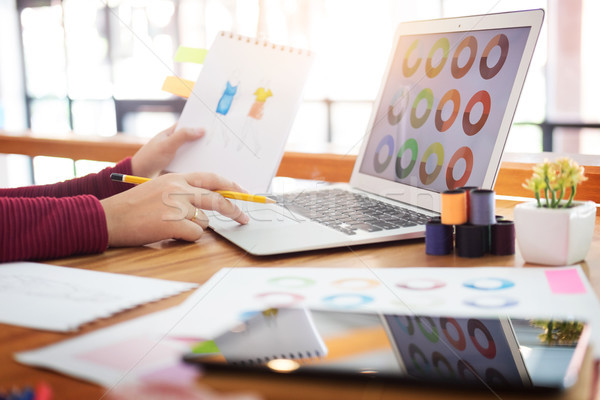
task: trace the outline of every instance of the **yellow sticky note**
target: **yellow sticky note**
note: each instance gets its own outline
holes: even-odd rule
[[[208,51],[207,49],[195,48],[180,46],[177,51],[175,57],[175,62],[188,62],[200,64],[203,64],[205,58]]]
[[[168,76],[163,83],[162,90],[181,97],[185,98],[189,98],[195,83],[192,81],[184,79],[174,76]]]

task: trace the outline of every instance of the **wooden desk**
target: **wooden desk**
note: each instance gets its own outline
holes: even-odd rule
[[[251,256],[209,231],[196,244],[168,241],[138,248],[111,249],[102,254],[62,259],[48,262],[52,264],[94,270],[201,283],[205,282],[222,267],[242,267],[253,266],[276,267],[343,267],[362,268],[431,266],[454,267],[484,266],[527,267],[518,253],[513,256],[487,256],[483,258],[469,259],[453,256],[429,256],[425,254],[423,240],[416,240],[376,245],[370,245],[260,258]],[[27,350],[50,344],[120,322],[179,304],[189,295],[187,293],[155,303],[148,304],[87,326],[80,333],[66,334],[42,332],[24,328],[0,324],[0,388],[29,385],[44,380],[53,387],[56,399],[101,399],[106,390],[101,387],[48,371],[26,367],[15,362],[11,356],[15,352]],[[221,390],[259,389],[269,399],[328,399],[336,397],[347,399],[370,398],[382,399],[397,398],[402,393],[408,398],[431,399],[498,398],[490,393],[462,393],[454,391],[446,393],[441,391],[415,387],[398,389],[377,385],[314,383],[292,386],[283,379],[266,383],[241,376],[235,379],[216,376],[201,381]],[[583,267],[597,295],[600,295],[600,217],[597,217],[593,242]],[[561,396],[549,398],[590,399],[592,370],[590,365],[580,379],[586,382]],[[515,202],[500,200],[497,207],[498,213],[510,218]],[[503,395],[502,399],[531,398],[525,395]]]
[[[74,133],[62,134],[42,134],[29,131],[21,132],[9,132],[0,130],[0,153],[25,155],[33,157],[38,156],[62,157],[77,160],[82,159],[100,161],[117,162],[126,157],[134,154],[148,139],[123,134],[107,137],[78,135]],[[295,151],[285,151],[276,175],[300,179],[322,180],[329,182],[348,182],[356,159],[356,154],[339,153],[340,149],[333,149],[325,147],[307,152],[302,149]],[[531,193],[520,185],[530,176],[534,165],[547,159],[555,159],[559,155],[550,153],[504,154],[494,189],[497,194],[510,196],[533,197]],[[578,188],[576,199],[594,201],[600,205],[600,158],[593,155],[567,154],[585,168],[589,180]]]

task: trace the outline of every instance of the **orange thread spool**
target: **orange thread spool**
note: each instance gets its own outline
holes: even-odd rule
[[[449,190],[441,193],[441,223],[447,225],[458,225],[466,223],[468,221],[467,208],[467,194],[465,190],[459,189],[454,190]]]

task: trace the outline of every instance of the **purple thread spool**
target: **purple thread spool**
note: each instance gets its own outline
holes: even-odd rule
[[[433,255],[446,255],[452,253],[454,240],[453,233],[453,226],[442,224],[440,218],[434,218],[427,222],[425,236],[426,254]]]
[[[495,209],[495,194],[494,190],[478,189],[470,191],[470,207],[469,222],[474,225],[491,225],[496,222]]]
[[[495,255],[513,255],[515,252],[515,233],[514,222],[509,220],[501,220],[491,226],[491,253]]]

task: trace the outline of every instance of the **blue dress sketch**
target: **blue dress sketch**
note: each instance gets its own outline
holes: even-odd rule
[[[229,81],[226,83],[226,87],[218,103],[217,107],[216,112],[223,115],[227,115],[232,104],[233,100],[238,88],[239,84],[233,87]]]
[[[231,82],[232,78],[226,82],[226,86],[218,102],[212,128],[210,130],[211,133],[206,137],[206,144],[212,143],[212,137],[219,137],[223,140],[223,144],[226,148],[229,142],[229,132],[224,119],[222,120],[218,119],[218,114],[222,115],[222,118],[226,117],[231,108],[239,86],[239,81],[233,79],[233,81],[237,83],[234,86]]]

